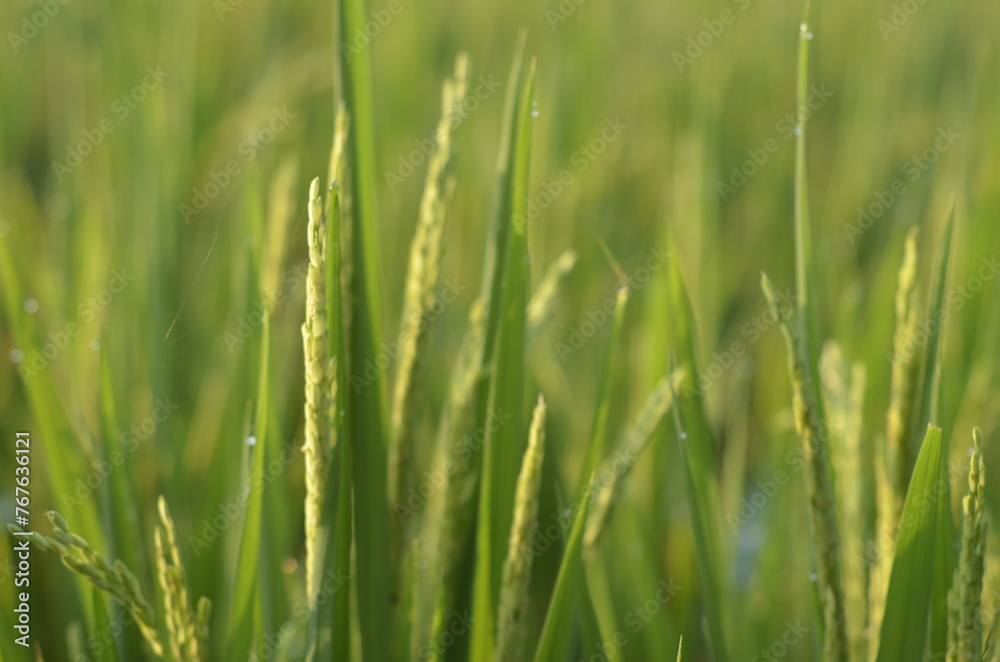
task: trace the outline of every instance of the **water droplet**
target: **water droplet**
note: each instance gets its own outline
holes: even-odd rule
[[[800,23],[800,31],[806,34],[809,30],[808,26],[806,23],[802,23],[801,25]]]
[[[793,133],[797,136],[801,135],[801,131],[800,127],[796,126],[793,130]]]
[[[679,435],[679,436],[681,440],[685,440],[688,438],[688,434],[684,431],[681,431]]]
[[[23,308],[26,313],[30,315],[34,315],[38,311],[39,307],[38,301],[32,298],[30,298],[24,301]]]
[[[331,191],[339,191],[340,189],[340,185],[338,180],[334,179],[331,183],[329,187],[330,192]]]
[[[537,105],[537,101],[532,101],[531,114],[532,117],[538,117],[539,115],[539,111]]]
[[[255,436],[252,435],[248,437],[246,442],[248,446],[255,446],[257,442],[257,440]]]
[[[818,579],[818,574],[814,572],[809,574],[809,581],[812,582],[816,582]]]
[[[563,511],[563,515],[566,517],[570,517],[572,513],[570,509],[568,508]]]
[[[24,353],[19,349],[15,348],[10,351],[8,355],[11,362],[15,364],[18,364],[22,362],[24,358]]]
[[[810,31],[809,31],[805,33],[805,39],[810,40],[814,39],[813,38],[813,33]]]
[[[95,351],[96,351],[100,350],[101,344],[100,340],[95,339],[93,340],[92,340],[90,344],[90,348]]]

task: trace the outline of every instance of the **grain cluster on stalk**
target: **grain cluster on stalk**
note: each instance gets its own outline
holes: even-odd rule
[[[838,481],[836,493],[837,509],[842,524],[843,578],[847,632],[852,659],[861,661],[867,658],[868,595],[865,568],[856,561],[863,557],[866,529],[866,508],[862,450],[862,428],[866,373],[863,362],[849,364],[836,341],[828,341],[824,346],[820,361],[820,375],[826,407],[827,424],[831,434],[831,464]]]
[[[674,395],[681,390],[685,375],[684,368],[677,368],[670,374],[662,377],[620,442],[618,451],[605,459],[597,473],[596,488],[583,540],[588,547],[594,547],[605,528],[615,499],[635,460],[647,447],[656,429],[664,419],[674,404]]]
[[[910,445],[913,405],[917,386],[919,365],[919,353],[913,351],[919,311],[917,229],[916,225],[908,232],[905,243],[903,262],[899,270],[897,291],[895,297],[895,326],[891,367],[891,393],[886,425],[887,463],[894,495],[895,509],[891,519],[898,519],[913,463],[913,450]]]
[[[439,277],[443,235],[449,205],[455,189],[453,166],[456,151],[453,136],[465,96],[468,71],[468,57],[460,54],[456,60],[454,77],[444,83],[442,93],[442,114],[435,132],[435,147],[428,161],[428,169],[415,234],[412,242],[407,273],[399,339],[402,345],[394,388],[389,464],[390,503],[398,503],[412,486],[414,473],[413,458],[414,394],[421,355],[435,301],[435,290]]]
[[[207,635],[210,604],[204,596],[199,602],[197,612],[193,611],[189,597],[185,575],[177,544],[176,531],[165,501],[161,495],[158,501],[158,510],[160,522],[155,531],[155,540],[157,575],[163,594],[165,619],[169,636],[169,647],[172,657],[179,662],[199,662],[207,658]]]
[[[824,650],[831,660],[846,660],[848,653],[843,591],[841,581],[840,537],[826,445],[830,430],[820,415],[819,403],[809,362],[807,339],[803,337],[804,324],[786,316],[771,281],[763,274],[762,287],[774,313],[779,320],[787,345],[788,365],[793,391],[793,410],[796,429],[808,461],[806,465],[806,482],[812,535],[817,561],[819,586],[826,626]]]
[[[494,659],[500,662],[514,662],[524,659],[525,622],[531,574],[532,556],[522,551],[528,546],[537,527],[537,515],[544,454],[546,406],[544,399],[540,394],[532,419],[528,447],[525,452],[517,484],[515,512],[509,540],[507,557],[503,569],[502,589],[499,598],[497,617],[497,630]]]
[[[122,561],[116,560],[113,564],[91,547],[89,543],[77,534],[70,532],[66,520],[57,512],[51,511],[47,514],[54,527],[53,536],[49,537],[36,531],[31,534],[32,543],[42,550],[57,554],[64,565],[73,572],[84,577],[95,587],[109,594],[121,603],[129,612],[154,655],[161,658],[164,654],[164,646],[158,632],[156,613],[145,597],[138,580]],[[25,533],[20,527],[7,525],[12,532]]]
[[[309,257],[306,285],[306,314],[302,329],[305,369],[305,394],[304,417],[305,439],[303,449],[305,458],[306,482],[305,512],[306,550],[306,583],[311,601],[317,569],[315,565],[316,548],[319,542],[319,525],[333,445],[333,412],[336,384],[336,365],[328,350],[325,283],[326,275],[326,238],[319,178],[312,180],[309,193],[307,230]]]
[[[831,469],[829,465],[827,443],[831,432],[825,416],[819,381],[817,347],[818,321],[810,216],[806,142],[808,114],[798,114],[795,130],[794,215],[795,246],[796,308],[787,315],[770,280],[762,274],[762,287],[774,315],[778,319],[786,340],[788,366],[793,392],[793,413],[797,432],[807,460],[805,472],[811,532],[817,566],[818,587],[824,621],[823,644],[824,659],[839,662],[849,659],[849,651],[841,567],[841,543]],[[809,4],[807,0],[799,34],[796,100],[800,108],[807,104],[809,44],[813,36],[808,24]]]
[[[416,478],[419,459],[416,450],[416,427],[417,395],[429,326],[441,312],[444,302],[435,291],[439,280],[444,233],[448,211],[456,186],[454,167],[456,152],[454,133],[461,121],[466,91],[469,64],[466,55],[460,54],[456,59],[453,77],[445,81],[442,88],[441,116],[434,133],[435,145],[428,159],[427,172],[407,268],[400,330],[397,337],[399,356],[393,389],[388,450],[388,482],[389,502],[395,509],[417,490]],[[425,548],[433,550],[436,541],[427,541],[415,533],[415,525],[424,519],[423,514],[414,512],[411,517],[391,517],[390,558],[392,565],[392,598],[394,608],[411,600],[412,596],[430,588],[429,573],[417,576],[412,570],[415,557]],[[419,641],[431,613],[426,610],[413,614],[412,636]],[[404,655],[406,633],[398,636],[396,655]],[[401,611],[395,617],[396,622],[407,623]],[[427,510],[437,511],[436,502]]]
[[[982,594],[986,560],[987,532],[984,465],[980,429],[973,430],[973,448],[968,476],[968,493],[962,500],[963,521],[959,561],[948,598],[949,608],[949,650],[956,661],[981,660],[983,652],[983,632],[985,625],[982,610]]]
[[[879,645],[879,633],[882,623],[890,575],[896,520],[894,516],[897,511],[896,496],[886,463],[885,455],[876,448],[873,457],[875,488],[876,540],[889,549],[880,549],[879,553],[872,563],[869,575],[868,591],[869,653],[868,658],[869,662],[876,662]]]
[[[533,338],[550,317],[562,282],[573,268],[577,260],[577,253],[573,250],[567,250],[561,254],[559,258],[552,263],[538,284],[529,303],[527,314],[527,335]]]

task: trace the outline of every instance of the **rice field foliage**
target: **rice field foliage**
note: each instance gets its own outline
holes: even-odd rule
[[[0,66],[0,314],[0,507],[10,532],[0,554],[0,662],[25,660],[598,661],[657,660],[998,661],[1000,554],[990,521],[997,504],[1000,418],[1000,95],[1000,9],[913,2],[758,3],[747,0],[669,3],[235,2],[157,4],[12,0],[0,7],[7,48]],[[18,642],[20,592],[30,591],[30,638]],[[14,448],[18,432],[31,435],[30,463]],[[31,548],[29,577],[18,570],[25,539]]]

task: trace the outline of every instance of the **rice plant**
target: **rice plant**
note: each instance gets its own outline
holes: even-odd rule
[[[0,63],[9,103],[0,113],[0,340],[7,358],[0,380],[8,541],[0,566],[0,660],[588,661],[785,659],[860,662],[1000,660],[1000,567],[991,522],[1000,398],[996,169],[996,8],[845,4],[788,9],[735,1],[720,11],[696,4],[447,6],[341,0],[318,5],[218,1],[210,4],[4,7],[13,58]]]

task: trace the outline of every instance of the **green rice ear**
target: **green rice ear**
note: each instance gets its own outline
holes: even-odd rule
[[[982,594],[985,569],[987,541],[987,528],[985,494],[985,474],[980,430],[973,429],[973,448],[968,476],[968,493],[962,500],[963,523],[959,562],[951,591],[956,597],[954,601],[957,607],[957,620],[954,624],[955,640],[959,660],[979,659],[983,652]]]
[[[525,452],[518,478],[514,518],[510,534],[497,612],[497,629],[494,659],[500,662],[516,662],[524,659],[524,642],[526,630],[526,613],[528,601],[533,555],[526,552],[532,543],[532,537],[537,527],[537,517],[544,451],[546,407],[544,397],[540,394],[531,423],[528,446]]]
[[[316,578],[320,573],[317,567],[316,548],[319,543],[319,525],[322,517],[323,503],[332,449],[331,437],[332,421],[330,414],[331,386],[336,387],[336,367],[330,361],[327,333],[326,262],[326,233],[323,221],[323,206],[318,178],[314,178],[310,186],[308,204],[309,217],[307,231],[309,259],[306,283],[306,301],[305,320],[302,326],[305,388],[304,421],[305,438],[304,443],[306,496],[305,501],[306,588],[310,602],[316,591]]]
[[[172,656],[180,662],[200,662],[207,659],[208,652],[202,646],[207,634],[207,622],[201,621],[193,610],[189,597],[186,578],[178,547],[174,523],[169,513],[165,499],[161,496],[158,500],[159,524],[155,530],[155,541],[157,573],[164,604],[164,615],[170,639],[168,643]],[[206,598],[202,597],[198,608],[203,611],[207,609]]]
[[[112,563],[92,548],[85,539],[68,531],[68,523],[58,512],[50,510],[47,514],[54,527],[54,535],[71,540],[71,544],[65,545],[55,538],[49,538],[38,532],[32,532],[31,541],[38,548],[58,555],[64,566],[85,579],[94,587],[112,596],[127,609],[154,655],[161,658],[164,653],[164,646],[157,630],[156,612],[144,596],[138,580],[120,559]],[[11,525],[7,527],[14,533],[25,533],[24,529]]]

